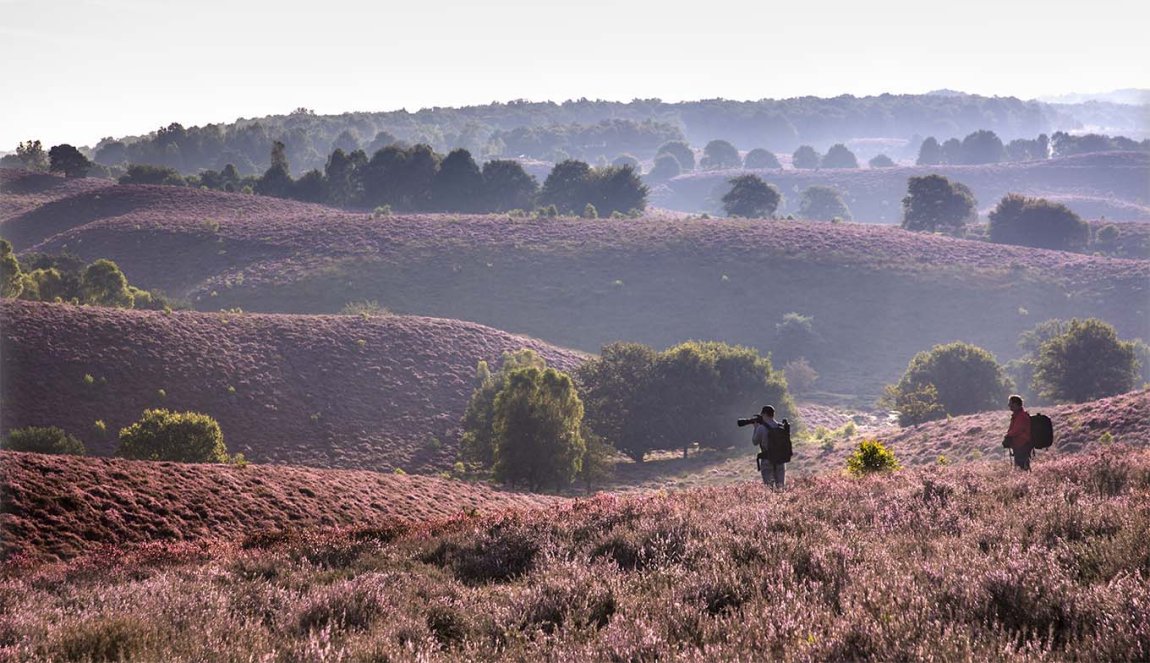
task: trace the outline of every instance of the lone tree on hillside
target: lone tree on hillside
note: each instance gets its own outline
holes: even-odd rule
[[[81,287],[84,303],[100,306],[123,308],[133,308],[134,298],[126,278],[115,262],[105,259],[100,259],[87,266],[82,274]]]
[[[925,139],[919,149],[919,153],[916,161],[916,165],[937,165],[942,163],[942,152],[941,147],[937,140],[933,136]]]
[[[797,216],[804,219],[829,221],[833,219],[850,220],[851,216],[849,209],[836,189],[830,187],[817,185],[808,188],[803,192]]]
[[[873,169],[894,167],[896,165],[891,158],[884,154],[879,154],[869,160],[868,163],[869,167]]]
[[[754,148],[746,155],[744,164],[747,169],[781,169],[782,166],[775,154],[763,148]]]
[[[72,145],[62,144],[51,148],[48,154],[50,162],[49,170],[53,172],[63,172],[66,178],[84,178],[93,165],[91,161]]]
[[[936,174],[912,177],[908,181],[908,195],[902,199],[903,213],[902,225],[904,229],[916,231],[957,230],[976,217],[976,202],[968,187]]]
[[[906,426],[951,415],[961,415],[1001,408],[1012,386],[991,352],[961,341],[936,346],[929,351],[915,354],[898,384],[886,388],[884,403],[900,411],[900,424]]]
[[[641,165],[639,161],[635,156],[626,153],[616,157],[611,163],[612,166],[617,167],[630,166],[637,174],[641,174]]]
[[[679,176],[682,171],[679,161],[671,153],[663,153],[656,157],[652,168],[647,174],[647,178],[655,182],[664,181]]]
[[[797,169],[818,169],[821,160],[820,156],[814,148],[808,145],[803,145],[796,149],[792,156],[792,166]]]
[[[1004,197],[989,214],[989,233],[991,242],[1060,250],[1081,250],[1088,244],[1090,235],[1089,225],[1063,204],[1050,202],[1045,199],[1028,197],[1012,193]]]
[[[1135,343],[1120,340],[1114,327],[1100,320],[1092,319],[1073,319],[1063,325],[1060,333],[1048,339],[1039,346],[1034,364],[1033,386],[1040,395],[1054,401],[1070,401],[1079,403],[1127,392],[1135,387],[1138,376]]]
[[[582,434],[583,407],[570,376],[550,368],[541,370],[533,366],[512,371],[494,401],[493,424],[495,439],[493,475],[498,480],[513,484],[525,484],[535,490],[547,485],[559,488],[570,483],[581,470],[586,444]]]
[[[857,169],[859,166],[856,156],[842,143],[831,146],[821,160],[821,168],[834,168]]]
[[[120,431],[117,455],[128,459],[199,463],[226,463],[229,459],[219,425],[213,418],[205,414],[190,412],[177,413],[162,409],[145,410],[140,420]]]
[[[962,163],[975,165],[977,164],[998,163],[1005,159],[1006,153],[1002,142],[994,132],[987,130],[980,130],[967,135],[961,143]]]
[[[669,154],[675,158],[683,172],[694,171],[696,164],[694,153],[689,144],[683,141],[669,141],[660,146],[657,151],[656,157],[665,154]]]
[[[699,165],[706,170],[716,170],[742,167],[743,162],[737,150],[730,142],[723,140],[712,140],[704,147],[704,154]]]
[[[782,200],[782,195],[774,185],[767,183],[756,175],[746,174],[728,180],[732,187],[721,199],[724,211],[729,216],[734,217],[757,218],[769,218],[773,216]]]

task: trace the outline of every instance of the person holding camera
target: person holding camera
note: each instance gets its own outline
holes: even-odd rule
[[[1024,410],[1022,398],[1018,395],[1011,395],[1008,400],[1008,406],[1012,413],[1010,425],[1003,442],[1003,446],[1010,449],[1016,468],[1029,472],[1033,447],[1031,439],[1031,422],[1030,415]]]
[[[772,406],[768,405],[763,407],[759,416],[755,418],[755,426],[752,439],[752,443],[760,448],[758,459],[758,465],[764,484],[780,490],[784,488],[785,480],[785,464],[791,460],[790,427],[789,423],[785,418],[781,423],[774,420],[775,410]]]

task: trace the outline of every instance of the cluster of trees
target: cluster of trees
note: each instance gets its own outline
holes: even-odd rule
[[[1065,205],[1038,198],[1011,193],[1001,199],[988,216],[989,237],[992,242],[1032,247],[1071,251],[1079,251],[1086,248],[1091,239],[1089,225]],[[908,178],[908,194],[903,199],[903,228],[916,231],[958,233],[968,224],[977,219],[977,203],[970,189],[961,183],[936,174]],[[1115,242],[1118,232],[1115,228],[1099,235],[1103,245]]]
[[[222,432],[217,421],[208,415],[194,412],[175,412],[162,409],[150,409],[144,411],[140,419],[119,432],[117,456],[128,459],[192,463],[245,463],[242,454],[232,456],[227,453]],[[79,439],[60,428],[54,427],[27,427],[11,431],[2,444],[4,450],[49,454],[85,455],[87,449]]]
[[[284,144],[275,142],[271,152],[271,166],[259,177],[242,177],[230,163],[221,171],[207,171],[196,177],[183,177],[173,169],[133,164],[119,181],[124,184],[163,184],[204,187],[229,191],[248,191],[263,195],[356,208],[381,208],[392,211],[499,212],[554,206],[555,213],[599,216],[636,213],[646,208],[648,190],[631,164],[593,168],[582,161],[568,160],[555,165],[542,186],[514,160],[492,160],[480,167],[466,149],[457,149],[442,157],[425,144],[408,147],[392,144],[377,151],[369,158],[361,149],[348,153],[338,148],[330,155],[323,170],[313,170],[293,179]]]
[[[660,352],[642,344],[620,343],[604,346],[599,357],[582,364],[575,374],[586,407],[586,423],[590,429],[620,451],[638,461],[652,450],[686,449],[691,444],[712,447],[724,446],[729,438],[726,434],[736,418],[756,413],[763,404],[773,403],[780,415],[795,418],[796,411],[781,373],[772,369],[771,361],[751,349],[714,342],[687,342]]]
[[[29,140],[19,143],[14,153],[0,158],[0,168],[20,168],[38,172],[59,172],[70,178],[85,178],[95,166],[80,150],[69,144],[55,145],[46,152],[40,140]]]
[[[1031,401],[1062,402],[1083,402],[1127,392],[1135,388],[1147,368],[1140,357],[1150,358],[1150,349],[1141,340],[1121,341],[1112,326],[1098,319],[1075,319],[1068,322],[1054,320],[1043,323],[1021,336],[1020,345],[1026,354],[1021,359],[1003,366],[986,350],[964,342],[944,344],[915,355],[897,384],[888,386],[880,403],[899,411],[900,424],[906,426],[943,418],[1003,408],[1010,391],[1018,389]]]
[[[539,355],[530,350],[504,354],[499,370],[493,373],[484,361],[477,367],[477,385],[463,419],[461,461],[470,472],[489,472],[496,480],[532,487],[561,487],[580,477],[591,481],[605,474],[609,456],[616,450],[640,462],[652,450],[688,449],[695,444],[712,447],[726,446],[727,432],[736,418],[757,412],[763,403],[774,403],[781,416],[795,417],[796,411],[781,373],[773,370],[770,360],[747,348],[717,343],[688,342],[660,352],[639,343],[617,343],[604,347],[600,356],[581,365],[571,377],[548,366]]]
[[[1059,131],[1050,136],[1043,133],[1033,139],[1017,138],[1004,143],[994,131],[981,129],[966,135],[963,139],[951,138],[941,143],[932,136],[925,139],[919,147],[917,165],[973,165],[1006,162],[1018,162],[1039,160],[1076,154],[1111,151],[1150,151],[1150,139],[1145,139],[1140,142],[1121,136],[1112,137],[1096,134],[1075,136]]]
[[[122,308],[161,310],[171,308],[171,302],[157,292],[149,291],[131,285],[115,262],[105,259],[98,260],[86,265],[78,258],[68,255],[55,256],[44,254],[35,254],[25,258],[25,265],[21,265],[9,241],[0,239],[0,296],[35,301],[60,302]]]
[[[773,218],[783,202],[783,195],[775,185],[766,182],[756,174],[743,174],[727,181],[732,186],[720,201],[725,214],[731,217],[754,218]],[[852,219],[850,211],[838,190],[828,186],[816,185],[804,190],[801,196],[799,208],[794,217],[807,220],[844,221]]]

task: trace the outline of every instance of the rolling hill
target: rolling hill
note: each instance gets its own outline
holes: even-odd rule
[[[532,339],[464,322],[405,316],[315,316],[146,312],[5,300],[0,304],[2,365],[0,426],[4,430],[31,425],[59,426],[83,439],[91,454],[108,455],[115,451],[117,431],[137,419],[146,407],[205,412],[219,420],[230,452],[241,452],[253,462],[379,470],[436,471],[452,468],[458,425],[473,389],[476,363],[481,360],[497,363],[503,352],[532,347],[558,368],[570,369],[582,356]]]
[[[557,498],[499,491],[484,485],[424,476],[267,465],[230,466],[49,455],[0,451],[0,530],[4,531],[0,560],[18,556],[28,560],[64,559],[103,546],[119,546],[160,541],[231,540],[255,536],[261,533],[375,526],[395,520],[418,521],[477,511],[500,511],[511,508],[538,507],[553,503]]]
[[[1040,161],[983,165],[949,165],[884,168],[808,170],[763,170],[751,171],[779,188],[785,198],[780,214],[797,213],[803,190],[814,185],[830,186],[839,191],[855,219],[897,225],[901,220],[901,200],[907,193],[907,178],[936,173],[967,185],[975,195],[980,213],[985,216],[1003,196],[1011,192],[1053,199],[1065,204],[1084,218],[1104,217],[1113,221],[1150,219],[1150,154],[1139,152],[1109,152],[1077,155]],[[678,210],[714,213],[721,210],[719,199],[729,188],[728,179],[745,171],[700,171],[683,175],[653,189],[652,204]]]
[[[116,186],[69,196],[0,221],[0,234],[18,238],[17,248],[115,259],[133,283],[188,299],[198,309],[330,314],[352,301],[374,300],[396,312],[473,321],[590,352],[619,339],[665,347],[689,338],[720,340],[774,350],[776,325],[788,311],[812,316],[817,339],[802,351],[822,376],[820,387],[828,399],[857,397],[868,403],[903,370],[913,353],[939,343],[962,339],[988,348],[1005,360],[1015,355],[1018,334],[1054,317],[1098,316],[1114,324],[1125,337],[1150,336],[1150,262],[1038,250],[915,233],[884,225],[655,217],[622,220],[532,219],[503,216],[421,215],[379,217],[275,199],[171,187]],[[68,211],[108,209],[95,218]]]

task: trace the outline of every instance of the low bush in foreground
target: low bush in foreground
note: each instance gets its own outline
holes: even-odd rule
[[[128,660],[699,660],[1144,660],[1150,657],[1150,550],[1143,542],[1150,525],[1150,453],[1117,448],[1036,465],[1032,473],[1016,473],[1004,466],[947,466],[880,474],[861,482],[842,475],[799,480],[781,494],[751,484],[715,489],[576,500],[546,511],[464,516],[412,526],[290,536],[250,537],[246,544],[175,543],[114,550],[55,566],[21,567],[11,560],[0,578],[0,596],[17,610],[0,611],[0,645],[13,660],[99,657]]]

